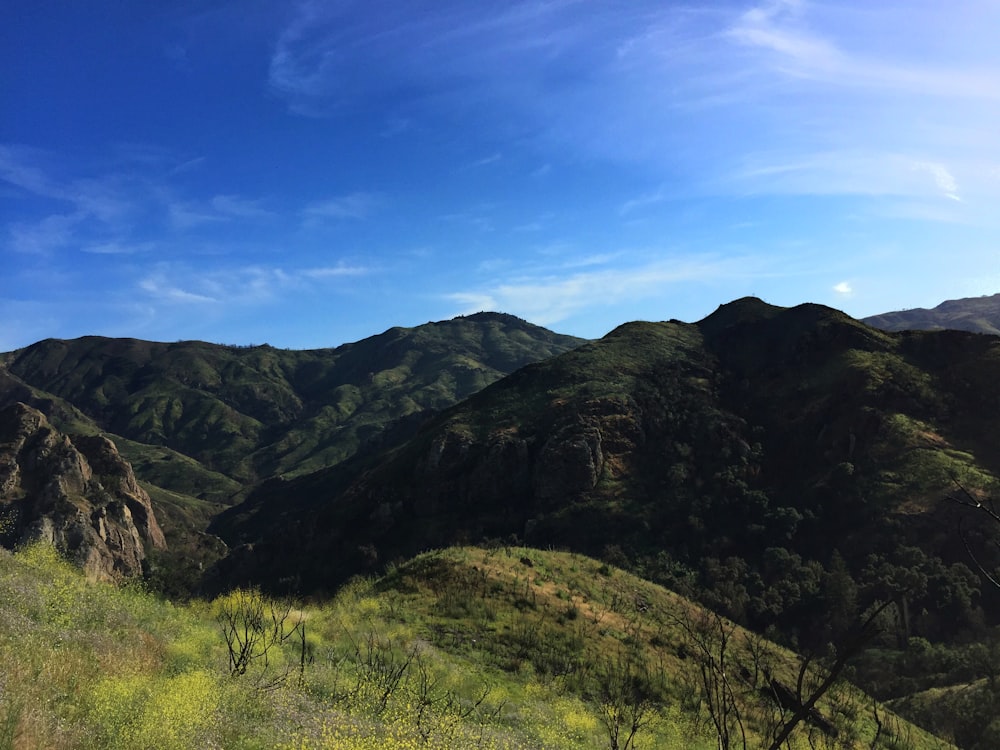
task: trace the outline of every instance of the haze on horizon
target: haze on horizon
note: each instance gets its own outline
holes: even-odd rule
[[[46,3],[12,0],[0,32],[0,321],[0,352],[47,338],[94,334],[162,340],[197,339],[301,348],[338,345],[386,329],[483,310],[505,311],[564,333],[596,338],[626,320],[699,319],[730,299],[752,294],[778,305],[823,302],[857,317],[1000,291],[1000,51],[1000,4],[982,0],[952,6],[929,0],[871,3],[858,0],[689,3],[554,0],[546,2],[343,2],[255,0],[197,3]]]

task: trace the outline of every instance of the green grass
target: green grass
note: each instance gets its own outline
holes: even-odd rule
[[[267,666],[257,659],[243,675],[231,677],[227,649],[216,617],[233,597],[175,605],[132,585],[120,588],[90,583],[46,546],[34,546],[13,554],[0,550],[0,748],[343,748],[347,750],[430,748],[608,748],[596,686],[609,655],[630,653],[656,669],[654,721],[637,735],[636,748],[716,748],[716,740],[686,676],[694,665],[679,656],[680,634],[670,616],[690,611],[693,605],[655,586],[582,556],[525,549],[453,549],[422,555],[379,580],[354,580],[330,600],[290,610],[284,624],[305,626],[306,661],[303,668],[298,635],[271,651]],[[859,709],[844,715],[852,730],[837,747],[866,747],[874,727]],[[774,646],[777,669],[784,675],[794,668],[794,657]],[[940,747],[928,737],[907,727],[914,748]],[[855,690],[845,689],[851,703],[863,700]],[[808,746],[804,732],[792,747]]]
[[[138,477],[145,482],[168,490],[177,495],[189,496],[217,506],[230,504],[232,497],[243,488],[240,483],[222,473],[210,471],[193,458],[166,447],[137,442],[118,435],[110,435],[124,458],[129,461]],[[219,512],[217,507],[212,514]]]

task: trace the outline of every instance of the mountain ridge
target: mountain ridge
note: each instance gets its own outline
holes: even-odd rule
[[[70,340],[47,339],[17,351],[0,354],[0,405],[21,400],[39,409],[66,433],[109,436],[129,461],[167,523],[169,551],[157,556],[156,569],[166,572],[158,579],[173,591],[179,577],[192,585],[200,570],[225,551],[219,542],[203,535],[210,519],[263,479],[309,473],[408,436],[428,417],[520,366],[578,345],[582,340],[543,329],[514,316],[500,313],[484,313],[407,328],[398,326],[362,340],[327,349],[288,351],[266,345],[241,347],[195,341],[170,343],[88,336]]]
[[[440,409],[522,365],[579,344],[582,340],[547,331],[508,314],[487,313],[409,328],[395,327],[369,338],[328,349],[285,351],[268,346],[236,347],[195,342],[162,343],[93,337],[70,340],[47,339],[21,350],[0,355],[0,394],[32,398],[48,410],[72,415],[82,429],[116,434],[137,442],[173,449],[241,482],[301,469],[301,464],[329,465],[351,454],[370,435],[388,421],[424,411]],[[335,438],[345,445],[339,450],[329,448]],[[342,431],[352,433],[346,444]]]
[[[217,519],[215,531],[234,544],[252,542],[265,567],[284,568],[287,580],[336,580],[336,570],[366,570],[366,563],[470,539],[516,536],[536,546],[555,545],[598,556],[615,544],[642,559],[658,544],[689,565],[703,555],[751,554],[755,535],[799,555],[822,552],[822,564],[833,551],[824,539],[832,528],[853,535],[859,545],[855,573],[864,566],[862,551],[878,545],[861,533],[866,524],[889,518],[904,523],[895,511],[906,502],[928,503],[948,492],[953,475],[981,485],[995,482],[998,460],[985,448],[997,437],[992,417],[1000,409],[994,396],[964,392],[972,377],[983,383],[1000,375],[1000,343],[963,334],[885,334],[836,311],[818,305],[778,308],[754,304],[722,308],[699,323],[631,323],[561,356],[524,368],[433,418],[414,438],[347,475],[310,477],[266,488],[244,508],[253,508],[255,532],[239,522],[239,505]],[[312,570],[294,563],[295,553],[273,561],[263,553],[269,533],[283,549],[304,533],[303,556],[325,562]],[[281,533],[267,516],[269,507],[292,519],[306,506],[311,528]],[[949,560],[963,559],[949,546]]]
[[[892,700],[969,680],[967,666],[929,667],[932,653],[960,654],[964,642],[988,641],[1000,617],[1000,593],[981,583],[963,543],[984,550],[983,565],[1000,565],[988,526],[967,525],[958,533],[959,507],[946,499],[957,485],[985,496],[1000,486],[1000,395],[1000,339],[962,331],[885,333],[820,304],[783,308],[745,297],[725,304],[698,323],[628,321],[597,341],[554,339],[516,318],[491,314],[387,331],[340,349],[340,369],[313,352],[287,353],[264,346],[235,350],[200,344],[163,345],[173,359],[156,364],[153,345],[121,339],[103,351],[101,339],[40,345],[27,359],[0,355],[0,393],[27,395],[94,434],[111,425],[133,437],[114,432],[163,509],[168,537],[184,524],[219,535],[231,549],[212,549],[214,536],[190,536],[190,547],[168,539],[191,585],[226,588],[241,584],[322,597],[353,576],[376,574],[424,550],[479,542],[491,547],[522,544],[575,551],[635,571],[756,629],[808,648],[824,649],[875,601],[894,605],[876,653],[859,661],[861,682],[880,699]],[[207,446],[201,462],[170,444],[197,427],[191,444]],[[329,453],[328,439],[351,421],[352,442]],[[178,560],[153,559],[161,578],[178,578]],[[286,425],[306,425],[313,418],[316,431],[296,433]],[[921,641],[931,644],[924,657],[908,650]],[[522,365],[505,375],[488,364]],[[161,435],[161,445],[133,439]],[[207,439],[211,429],[230,442]]]
[[[874,327],[890,331],[913,330],[938,330],[949,329],[996,335],[1000,335],[1000,293],[945,301],[933,308],[918,308],[889,312],[863,318],[863,322]]]

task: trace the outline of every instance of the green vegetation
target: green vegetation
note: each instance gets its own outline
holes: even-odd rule
[[[213,530],[232,544],[254,543],[231,554],[223,577],[278,589],[323,592],[353,572],[373,573],[422,549],[493,539],[580,551],[682,592],[789,647],[822,651],[875,601],[891,601],[880,635],[858,662],[858,682],[882,699],[897,700],[930,689],[968,683],[971,674],[957,667],[923,673],[907,655],[911,638],[923,639],[957,665],[967,644],[983,642],[1000,620],[1000,593],[983,586],[958,535],[957,509],[944,498],[960,483],[978,493],[993,493],[998,475],[1000,340],[962,333],[888,335],[817,304],[784,309],[740,299],[697,324],[631,323],[565,354],[524,368],[445,411],[401,446],[369,456],[365,464],[261,487],[215,522]],[[998,549],[984,532],[976,541],[989,571],[1000,565]],[[912,719],[930,723],[921,702],[904,708]]]
[[[676,595],[583,556],[518,548],[454,549],[422,555],[378,580],[355,580],[330,601],[293,608],[244,589],[213,601],[174,605],[134,586],[119,588],[88,583],[47,546],[34,546],[13,554],[0,552],[0,747],[6,748],[379,748],[383,750],[433,748],[717,748],[717,740],[698,679],[697,652],[685,629],[710,617]],[[870,747],[878,718],[884,728],[876,747],[938,748],[943,746],[843,684],[820,703],[820,712],[839,729],[836,739],[804,724],[790,747]],[[797,661],[790,653],[728,625],[733,674],[768,663],[773,675],[792,680]],[[752,691],[749,675],[736,699],[751,747],[762,746],[767,719],[781,709]],[[267,648],[240,649],[245,635],[277,633]]]
[[[225,502],[243,484],[276,474],[296,475],[328,466],[348,458],[398,420],[443,409],[523,365],[561,353],[581,343],[580,339],[550,332],[508,315],[483,314],[410,328],[393,328],[380,335],[333,349],[288,352],[267,346],[236,347],[194,342],[165,344],[127,339],[83,338],[70,341],[49,340],[0,356],[0,396],[33,404],[49,414],[56,425],[70,431],[102,431],[124,437],[123,454],[136,463],[141,479],[171,491]]]
[[[823,680],[823,665],[859,619],[879,604],[878,631],[849,667],[857,685],[915,721],[976,750],[995,746],[989,712],[995,709],[1000,594],[976,573],[1000,570],[995,527],[962,518],[963,508],[944,499],[961,485],[975,498],[996,495],[1000,473],[1000,339],[959,332],[889,334],[815,304],[786,309],[744,298],[697,323],[628,323],[599,340],[545,359],[575,343],[507,316],[485,315],[389,332],[334,350],[308,352],[96,339],[46,343],[0,357],[0,393],[44,404],[50,415],[84,432],[111,432],[151,496],[171,547],[146,559],[147,584],[180,602],[196,590],[292,593],[333,601],[290,610],[277,630],[268,605],[250,617],[252,633],[273,633],[266,669],[224,678],[228,689],[273,694],[313,719],[284,724],[292,709],[254,731],[301,745],[363,746],[377,736],[431,744],[480,736],[484,745],[630,747],[692,743],[774,743],[794,715],[759,700],[789,688],[801,705]],[[906,745],[904,725],[849,690],[825,694],[821,715],[846,722],[842,743]],[[214,632],[186,691],[234,671],[209,606],[193,602],[176,616]],[[702,603],[721,615],[684,617],[680,600],[611,568],[615,565]],[[791,653],[744,634],[744,626],[784,647],[820,655],[798,679]],[[210,733],[254,723],[226,720],[226,691],[218,691]],[[152,697],[165,676],[153,669],[131,690]],[[516,550],[506,544],[571,550],[588,558]],[[637,608],[611,582],[639,591],[653,607]],[[754,676],[722,685],[723,661]],[[164,654],[184,637],[171,635],[158,641]],[[381,579],[341,586],[355,575],[384,575]],[[574,740],[545,732],[576,726]],[[491,553],[460,548],[469,543],[487,544]],[[429,547],[450,551],[414,558]]]

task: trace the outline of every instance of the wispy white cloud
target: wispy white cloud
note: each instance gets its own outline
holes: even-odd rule
[[[468,314],[484,309],[512,312],[542,325],[557,323],[585,309],[616,305],[623,302],[663,294],[677,285],[699,282],[709,283],[729,278],[755,275],[759,270],[753,260],[690,257],[654,261],[628,268],[615,268],[566,274],[545,273],[517,276],[477,288],[452,292],[445,297],[460,307],[460,314]]]
[[[309,268],[305,269],[300,272],[303,277],[313,279],[325,279],[358,276],[365,275],[371,272],[370,268],[363,266],[352,266],[343,264],[339,264],[334,266]]]
[[[1000,57],[982,19],[1000,20],[1000,12],[980,0],[969,14],[925,1],[910,7],[780,0],[752,5],[679,6],[640,1],[625,10],[611,2],[507,3],[492,9],[445,1],[431,9],[393,3],[383,14],[361,17],[342,5],[305,1],[281,34],[271,61],[271,84],[295,107],[310,101],[314,113],[329,105],[328,114],[341,111],[342,105],[389,93],[421,110],[425,102],[452,127],[470,125],[491,136],[498,121],[506,134],[531,131],[533,145],[555,155],[561,152],[639,164],[652,171],[682,177],[686,192],[745,192],[750,178],[753,191],[880,194],[899,182],[910,161],[956,164],[984,156],[970,151],[973,140],[998,157],[994,126],[970,137],[968,124],[1000,119]],[[772,175],[747,173],[744,166],[757,154],[771,152],[777,165],[802,164],[793,179],[775,180]],[[828,157],[847,153],[892,169],[886,178],[854,159],[857,175]],[[623,202],[621,216],[668,199],[665,189]],[[741,186],[729,179],[742,171]],[[933,46],[939,55],[921,54]]]
[[[95,177],[59,177],[53,163],[55,159],[53,155],[38,150],[0,144],[0,179],[22,190],[28,195],[71,206],[81,219],[90,218],[108,224],[125,220],[134,213],[135,197],[133,193],[136,187],[128,177],[111,172]]]
[[[741,44],[772,54],[769,62],[775,70],[787,75],[818,80],[841,87],[867,87],[901,93],[956,99],[967,98],[1000,101],[1000,68],[994,59],[991,65],[950,66],[929,64],[918,57],[896,56],[889,37],[883,35],[878,46],[870,50],[850,51],[806,25],[808,15],[820,15],[822,20],[836,21],[828,15],[823,18],[823,8],[814,4],[779,0],[747,10],[725,33]],[[955,15],[955,11],[939,7],[938,13],[929,16],[924,8],[902,10],[918,34],[938,34],[938,28],[927,28],[924,24],[951,22]],[[902,18],[880,14],[875,7],[868,13],[848,10],[845,14],[864,24],[848,30],[856,40],[863,28],[887,22],[898,25]]]
[[[163,228],[187,234],[226,222],[271,219],[277,215],[265,208],[263,200],[225,193],[206,200],[191,197],[172,184],[164,166],[177,161],[169,151],[148,146],[120,145],[113,149],[102,171],[73,164],[67,158],[34,149],[0,144],[0,177],[30,208],[24,213],[30,217],[7,225],[0,237],[6,235],[8,247],[16,252],[41,254],[64,248],[77,248],[93,254],[131,253],[148,244],[148,235]],[[202,162],[197,159],[187,163],[192,169]],[[112,169],[124,165],[122,172]]]
[[[851,285],[848,281],[841,281],[832,287],[833,291],[840,295],[845,296],[849,296],[853,294],[853,289]]]
[[[29,193],[45,197],[60,199],[65,198],[65,191],[49,177],[45,169],[37,165],[46,157],[43,153],[37,150],[19,146],[0,144],[0,179]]]
[[[297,268],[287,268],[262,265],[230,266],[211,268],[196,268],[184,263],[161,263],[137,282],[138,288],[151,298],[168,303],[188,302],[213,303],[241,306],[253,306],[279,301],[289,295],[329,287],[329,283],[341,279],[362,276],[372,272],[369,267],[344,263],[334,265]]]
[[[734,170],[740,181],[756,192],[823,194],[894,195],[907,197],[940,196],[958,202],[976,193],[984,202],[1000,199],[1000,190],[974,175],[1000,155],[998,142],[986,136],[1000,120],[1000,55],[985,29],[1000,21],[1000,6],[979,1],[960,11],[927,1],[904,7],[891,4],[829,4],[775,1],[752,8],[733,21],[722,35],[741,51],[739,59],[749,73],[747,108],[756,113],[773,112],[772,119],[752,123],[748,143],[767,144],[772,156],[747,169],[762,153],[757,148],[741,155],[742,168]],[[963,220],[976,223],[987,218],[969,205]],[[936,210],[923,213],[929,219],[942,214],[952,221],[959,215]],[[962,176],[965,189],[960,192],[957,176]],[[907,35],[895,33],[905,24]]]
[[[173,228],[182,231],[189,230],[224,221],[226,217],[192,202],[182,201],[170,201],[167,207],[170,222]]]
[[[288,97],[293,110],[303,114],[315,114],[343,106],[364,87],[377,97],[390,91],[398,97],[418,97],[427,80],[451,89],[470,77],[505,79],[531,59],[559,53],[576,30],[566,22],[581,12],[573,12],[572,3],[510,3],[492,8],[445,0],[430,7],[417,7],[407,3],[385,4],[378,14],[360,14],[348,5],[308,1],[298,3],[296,14],[279,36],[270,63],[269,82],[276,91]]]
[[[220,300],[210,296],[190,291],[174,285],[166,280],[164,273],[156,273],[139,281],[138,285],[141,290],[151,297],[158,300],[173,303],[216,303]]]
[[[84,217],[79,213],[70,214],[52,214],[34,223],[20,222],[9,225],[7,229],[9,248],[18,253],[43,256],[61,248],[69,246],[73,240],[75,228],[80,224]]]
[[[343,220],[347,219],[360,220],[368,218],[382,203],[382,197],[376,194],[368,192],[355,192],[349,194],[317,201],[308,204],[303,210],[303,214],[306,218],[307,222],[316,223],[326,220]]]
[[[502,154],[498,153],[494,153],[471,162],[465,168],[477,168],[494,164],[502,160]]]
[[[620,216],[624,217],[636,211],[664,202],[668,200],[668,195],[662,187],[652,192],[641,195],[626,201],[621,205],[618,212]]]
[[[251,219],[268,218],[274,215],[272,211],[263,208],[261,200],[252,200],[236,195],[215,195],[211,201],[211,205],[214,210],[223,215],[243,219]]]
[[[361,17],[342,4],[303,2],[279,38],[270,68],[271,85],[295,107],[333,114],[370,97],[394,96],[403,111],[418,111],[451,127],[474,127],[495,142],[497,134],[533,133],[527,144],[548,158],[562,154],[629,162],[682,186],[685,194],[922,195],[911,163],[940,164],[962,183],[963,191],[940,189],[941,194],[969,201],[982,186],[966,180],[958,167],[1000,159],[995,123],[1000,121],[1000,55],[988,30],[1000,22],[1000,8],[983,0],[960,12],[931,1],[905,5],[777,0],[755,4],[686,6],[640,2],[623,9],[612,2],[506,3],[491,9],[446,0],[432,9],[394,3],[382,14]],[[618,213],[624,217],[670,199],[665,188],[621,202]],[[981,198],[1000,198],[1000,188],[991,188]]]
[[[490,311],[507,311],[502,302],[498,302],[498,298],[487,293],[477,292],[456,292],[446,296],[448,300],[458,305],[461,311],[455,315],[469,315],[477,312]]]
[[[927,172],[932,176],[935,183],[938,188],[945,197],[957,201],[961,201],[958,192],[958,186],[954,177],[945,165],[939,163],[921,162],[917,162],[912,165],[914,170]]]
[[[201,156],[188,159],[175,166],[171,167],[168,173],[171,177],[195,171],[203,167],[206,162],[206,157]]]
[[[607,253],[601,253],[572,258],[563,263],[563,268],[580,268],[607,265],[619,259],[623,256],[623,252],[611,252]]]
[[[156,199],[165,209],[170,223],[175,230],[186,231],[237,220],[245,222],[276,218],[276,213],[263,207],[263,199],[254,199],[232,194],[218,194],[207,200],[192,200],[177,197],[175,191],[165,187],[158,187],[155,191]]]
[[[36,218],[12,223],[7,228],[10,248],[16,251],[43,254],[60,249],[105,243],[130,234],[133,223],[144,213],[144,203],[149,197],[148,190],[133,177],[112,172],[92,176],[65,175],[66,165],[58,165],[58,159],[48,152],[0,144],[0,179],[16,187]]]
[[[951,201],[962,202],[958,181],[952,169],[941,162],[916,159],[906,154],[890,151],[873,151],[844,150],[840,151],[789,154],[780,152],[748,155],[743,164],[727,181],[731,187],[737,186],[748,193],[791,195],[856,195],[928,200],[946,198]],[[1000,186],[989,186],[981,165],[967,165],[963,163],[961,167],[981,194],[995,194],[1000,198]],[[976,216],[965,216],[966,222],[984,218],[980,211]],[[953,220],[959,218],[951,211],[948,215]],[[932,220],[932,214],[926,214],[928,220]]]

